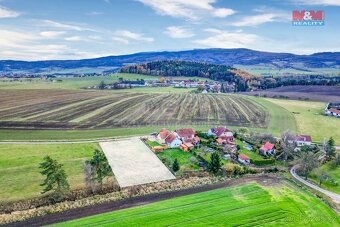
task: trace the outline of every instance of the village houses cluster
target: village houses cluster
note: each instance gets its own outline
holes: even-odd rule
[[[193,128],[182,128],[172,131],[162,128],[156,135],[155,139],[162,146],[153,146],[152,149],[155,152],[162,152],[166,148],[180,148],[182,151],[187,152],[193,149],[201,143],[201,139]],[[219,146],[223,148],[223,152],[230,158],[231,154],[238,162],[245,165],[250,164],[250,158],[246,155],[242,153],[238,154],[238,147],[236,144],[236,140],[232,131],[225,127],[215,127],[217,128],[212,128],[207,131],[206,135],[210,137],[214,138],[214,144]],[[312,140],[311,136],[307,135],[297,135],[287,139],[288,142],[295,145],[297,150],[301,147],[306,145],[308,146],[312,145]],[[263,156],[267,157],[275,155],[276,151],[275,144],[267,141],[258,149],[258,153]],[[253,146],[246,144],[243,148],[253,152]]]

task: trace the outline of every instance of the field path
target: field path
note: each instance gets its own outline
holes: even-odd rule
[[[340,204],[340,195],[329,191],[319,187],[318,186],[311,183],[305,180],[299,176],[298,176],[296,172],[296,167],[297,167],[296,165],[291,168],[290,172],[293,177],[302,183],[326,195],[331,198],[334,202]]]

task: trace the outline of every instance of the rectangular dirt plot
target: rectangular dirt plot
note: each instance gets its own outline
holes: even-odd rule
[[[134,138],[130,139],[108,142],[101,142],[100,145],[107,158],[109,163],[116,178],[120,186],[123,187],[138,185],[155,182],[168,180],[175,179],[174,175],[167,168],[158,158],[139,138]]]

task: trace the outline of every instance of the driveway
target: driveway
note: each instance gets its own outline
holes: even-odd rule
[[[298,176],[296,172],[296,167],[298,166],[293,166],[290,171],[291,175],[296,179],[302,183],[324,194],[331,198],[333,201],[340,204],[340,195],[329,191],[319,187],[318,186],[311,183],[305,180],[299,176]]]
[[[126,139],[107,142],[101,142],[99,143],[102,149],[105,154],[113,172],[120,186],[123,187],[138,185],[168,180],[175,179],[175,177],[168,169],[150,149],[138,138],[132,138],[130,139]]]

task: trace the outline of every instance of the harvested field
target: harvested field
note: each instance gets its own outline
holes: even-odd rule
[[[112,128],[138,126],[159,125],[174,125],[181,124],[202,125],[207,124],[211,125],[218,124],[223,124],[231,126],[241,126],[257,128],[263,128],[268,127],[269,115],[265,108],[257,103],[246,97],[227,95],[197,94],[159,94],[95,92],[71,90],[2,90],[0,93],[0,128],[61,129],[81,129]]]
[[[173,175],[161,161],[157,157],[140,139],[136,138],[130,139],[111,142],[101,142],[100,145],[107,158],[113,172],[118,182],[121,187],[125,187],[144,184],[162,181],[176,179]]]
[[[255,95],[266,96],[269,98],[280,98],[280,96],[284,96],[290,98],[288,99],[303,100],[319,101],[326,102],[340,102],[340,86],[286,86],[262,91],[249,92],[245,92],[244,94],[249,95]]]

